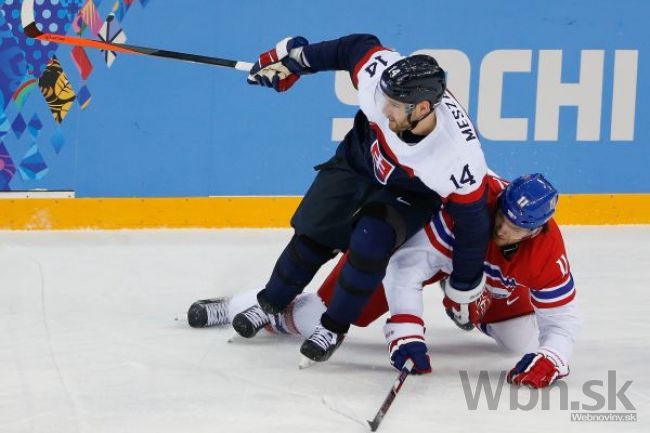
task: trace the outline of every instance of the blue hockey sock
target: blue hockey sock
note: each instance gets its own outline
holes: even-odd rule
[[[353,232],[351,237],[348,261],[341,271],[335,290],[333,298],[326,313],[332,320],[342,325],[348,326],[358,318],[369,299],[383,279],[389,259],[395,244],[395,232],[391,225],[383,220],[366,216],[360,219]]]
[[[312,279],[319,268],[336,254],[332,250],[304,236],[298,236],[294,235],[278,259],[268,282],[259,295],[275,310],[280,311],[286,307],[304,288]]]

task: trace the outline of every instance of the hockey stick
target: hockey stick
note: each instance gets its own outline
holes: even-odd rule
[[[178,52],[123,44],[100,41],[71,36],[48,33],[41,32],[37,27],[34,16],[34,0],[23,0],[21,11],[21,21],[25,35],[31,38],[59,44],[64,44],[83,47],[130,54],[134,54],[152,56],[210,65],[234,68],[238,70],[248,72],[254,64],[246,62]]]
[[[368,420],[368,423],[372,432],[376,431],[400,390],[403,384],[410,373],[410,372],[413,367],[413,362],[409,359],[404,365],[387,396],[372,421]]]

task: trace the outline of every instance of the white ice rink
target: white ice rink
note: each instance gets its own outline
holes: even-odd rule
[[[196,299],[229,294],[263,285],[290,234],[288,230],[182,230],[178,231],[54,232],[0,232],[0,433],[79,433],[364,432],[363,420],[373,417],[397,373],[388,364],[380,321],[365,329],[353,328],[344,344],[329,362],[302,371],[298,369],[300,339],[267,336],[228,344],[229,329],[190,329],[183,319],[188,306]],[[606,405],[599,412],[628,412],[614,395],[628,380],[633,383],[623,392],[636,409],[637,422],[571,422],[569,410],[560,410],[560,388],[550,394],[550,410],[542,409],[541,402],[532,410],[510,410],[509,385],[504,385],[497,410],[490,410],[483,395],[476,410],[469,410],[458,370],[467,370],[474,391],[479,370],[490,371],[494,391],[499,372],[512,366],[519,357],[500,354],[487,336],[459,331],[443,313],[437,288],[427,290],[427,336],[435,374],[409,378],[378,431],[382,432],[589,432],[650,431],[650,226],[630,227],[563,227],[585,325],[572,360],[572,373],[567,379],[569,398],[592,406],[596,401],[582,392],[585,381],[604,381],[591,389],[618,407],[610,411]],[[616,371],[616,388],[607,393],[608,370]],[[530,393],[526,389],[518,393],[521,405],[528,401]],[[308,290],[314,290],[324,276],[324,270]]]

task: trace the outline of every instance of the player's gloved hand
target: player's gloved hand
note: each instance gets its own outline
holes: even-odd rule
[[[472,289],[464,291],[454,288],[450,279],[441,280],[440,284],[445,294],[443,301],[443,305],[447,314],[458,327],[469,332],[479,323],[491,304],[491,297],[489,293],[485,288],[485,274],[482,278],[477,286]]]
[[[249,84],[271,87],[280,92],[286,91],[299,79],[300,75],[308,72],[308,65],[302,54],[302,50],[309,42],[304,38],[299,36],[297,37],[288,37],[277,43],[276,47],[260,55],[258,60],[250,70],[247,80]]]
[[[526,354],[521,359],[508,373],[507,378],[508,383],[536,388],[541,388],[549,386],[558,379],[567,376],[569,371],[567,363],[556,351],[540,348],[539,352]]]
[[[421,318],[413,315],[405,314],[400,314],[390,317],[384,327],[385,336],[387,341],[391,365],[400,370],[404,367],[405,363],[410,359],[414,365],[411,371],[412,374],[424,374],[432,372],[430,360],[424,338],[424,323]]]

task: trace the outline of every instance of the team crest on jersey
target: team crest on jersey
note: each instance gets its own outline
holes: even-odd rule
[[[371,146],[371,153],[373,160],[374,169],[374,173],[377,179],[381,184],[386,185],[389,177],[395,169],[395,165],[393,164],[384,157],[380,150],[378,140],[375,140]]]

